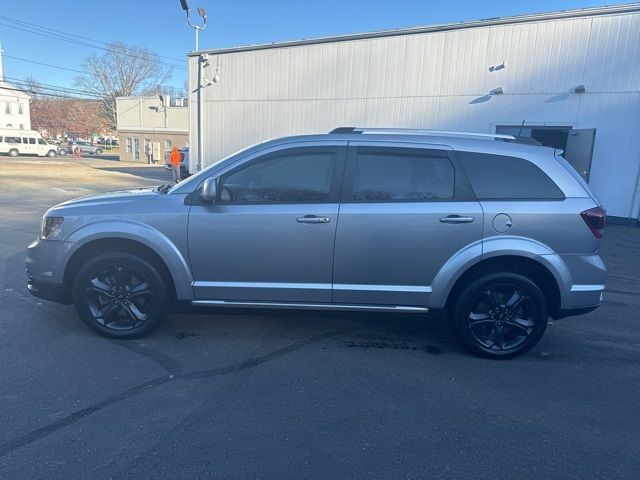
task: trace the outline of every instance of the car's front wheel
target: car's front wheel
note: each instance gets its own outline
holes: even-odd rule
[[[544,334],[548,319],[547,301],[543,292],[533,281],[522,275],[509,272],[484,274],[472,281],[462,288],[451,311],[451,319],[455,332],[464,345],[476,354],[491,358],[511,358],[522,354],[534,347]]]
[[[47,154],[47,156],[51,158],[56,157],[57,154],[55,150],[50,150]]]
[[[93,330],[103,335],[114,338],[138,338],[147,334],[165,318],[169,309],[169,292],[166,282],[157,267],[144,258],[124,252],[107,252],[95,256],[85,263],[77,274],[73,289],[73,300],[80,318]]]

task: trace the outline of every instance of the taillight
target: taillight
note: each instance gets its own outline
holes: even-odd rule
[[[581,216],[585,222],[596,238],[602,238],[603,233],[602,231],[605,226],[606,210],[601,207],[595,207],[582,212],[581,211]]]

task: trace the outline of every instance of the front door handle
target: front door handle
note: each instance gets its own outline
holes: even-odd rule
[[[314,224],[321,223],[329,223],[331,219],[330,218],[330,217],[321,216],[309,215],[305,215],[305,216],[297,218],[297,222],[300,223]]]
[[[450,216],[440,218],[440,222],[445,223],[456,224],[467,223],[471,223],[475,220],[474,217],[467,216],[453,215],[448,215]]]

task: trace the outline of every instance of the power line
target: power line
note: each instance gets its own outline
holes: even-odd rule
[[[135,58],[141,58],[141,54],[132,53],[124,51],[118,51],[109,46],[105,47],[99,45],[95,45],[87,42],[73,39],[72,35],[52,29],[45,29],[39,26],[7,17],[0,16],[0,19],[3,19],[21,24],[20,26],[1,22],[0,25],[29,33],[35,34],[67,42],[92,48],[98,49],[119,55],[123,55]],[[174,68],[186,70],[187,68],[182,65],[177,65],[164,61],[156,60],[161,64]],[[171,59],[171,57],[164,57],[152,52],[147,52],[151,57]],[[92,42],[107,45],[106,43],[95,40],[89,40]],[[130,51],[134,50],[130,47],[126,47]],[[176,59],[171,60],[180,61]]]
[[[59,69],[82,74],[87,74],[87,72],[73,69],[56,65],[54,65],[37,61],[31,60],[26,59],[5,54],[3,54],[3,57],[21,61],[40,65]]]
[[[91,92],[87,90],[78,89],[43,83],[35,81],[36,85],[32,85],[30,82],[16,78],[5,76],[5,79],[21,87],[27,87],[34,93],[39,94],[32,89],[55,91],[75,95],[83,95],[87,97],[92,97],[96,100],[102,98],[94,92]]]
[[[68,37],[72,37],[103,45],[108,47],[110,43],[102,41],[79,35],[58,30],[52,28],[34,24],[13,18],[0,15],[0,19],[4,19],[6,21],[12,21],[34,29],[43,31],[47,33],[51,33],[55,35]],[[161,58],[174,61],[183,62],[185,59],[179,59],[171,57],[162,56],[153,52],[152,55]]]

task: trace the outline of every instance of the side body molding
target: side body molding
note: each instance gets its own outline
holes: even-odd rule
[[[429,303],[431,308],[443,308],[452,289],[461,275],[474,265],[483,260],[501,256],[517,256],[527,258],[536,261],[548,269],[555,279],[559,288],[562,306],[564,306],[572,286],[572,280],[568,269],[563,260],[548,247],[542,243],[522,237],[512,236],[496,236],[471,244],[458,252],[448,260],[439,272],[433,282],[433,292]]]
[[[193,300],[193,294],[192,284],[193,278],[187,260],[173,242],[159,231],[144,224],[127,220],[110,220],[108,221],[100,221],[88,224],[73,232],[65,241],[73,243],[73,247],[66,252],[64,262],[65,266],[77,250],[91,241],[102,239],[125,239],[135,241],[148,247],[162,258],[169,270],[174,282],[177,300]]]

